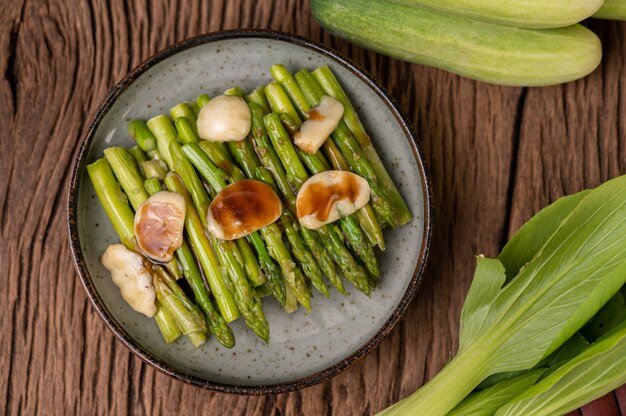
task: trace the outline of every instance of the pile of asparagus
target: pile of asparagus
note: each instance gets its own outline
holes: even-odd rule
[[[312,287],[327,297],[331,295],[323,275],[337,291],[345,295],[344,278],[368,296],[379,280],[379,270],[373,248],[386,249],[381,228],[402,226],[412,219],[411,213],[384,167],[344,90],[328,67],[321,67],[311,73],[304,68],[292,76],[283,65],[273,65],[270,72],[275,81],[246,95],[238,86],[225,91],[223,95],[236,95],[245,99],[251,111],[252,129],[244,141],[223,143],[199,140],[195,121],[200,110],[210,99],[205,93],[192,102],[182,102],[171,109],[170,116],[159,115],[147,121],[131,120],[127,129],[137,145],[131,148],[113,147],[104,150],[104,157],[89,165],[87,169],[100,201],[124,245],[130,250],[137,251],[133,225],[135,211],[151,195],[163,190],[179,193],[186,200],[185,240],[173,260],[165,264],[146,261],[150,268],[156,293],[157,311],[154,318],[166,342],[171,342],[185,334],[195,346],[203,345],[210,331],[226,348],[234,346],[235,340],[229,323],[242,316],[247,326],[264,341],[269,341],[269,326],[263,311],[261,297],[272,295],[288,313],[296,310],[299,304],[309,311]],[[262,181],[272,187],[283,200],[284,211],[279,220],[245,237],[232,241],[219,240],[206,230],[207,210],[212,199],[227,185],[246,178]],[[300,226],[295,215],[297,192],[309,176],[329,169],[351,171],[367,179],[371,190],[370,203],[354,214],[315,230]],[[308,115],[309,109],[319,104],[322,95],[329,95],[341,102],[344,108],[343,119],[319,152],[309,155],[294,145],[292,138]]]

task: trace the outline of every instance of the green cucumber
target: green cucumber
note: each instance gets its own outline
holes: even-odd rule
[[[603,5],[603,0],[391,0],[395,2],[416,7],[422,7],[447,13],[454,13],[479,20],[513,26],[531,28],[551,28],[568,26],[579,22],[593,15]]]
[[[593,16],[595,18],[615,20],[626,20],[626,0],[606,0],[603,5]]]
[[[342,37],[370,49],[399,59],[440,68],[474,79],[497,84],[517,86],[542,86],[558,84],[578,79],[592,72],[599,64],[602,54],[600,41],[594,33],[581,25],[550,29],[534,29],[510,27],[443,13],[401,5],[380,0],[311,0],[313,14],[323,27]]]

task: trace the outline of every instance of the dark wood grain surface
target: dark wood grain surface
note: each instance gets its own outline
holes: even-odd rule
[[[0,414],[185,414],[352,415],[371,414],[412,392],[430,378],[445,364],[457,347],[458,317],[474,268],[474,254],[496,255],[509,236],[532,214],[555,199],[626,172],[626,23],[590,21],[589,25],[601,38],[605,49],[602,66],[585,80],[561,86],[539,89],[506,88],[475,82],[438,70],[396,61],[355,47],[324,32],[310,16],[307,2],[286,0],[246,1],[46,1],[2,0],[0,6],[0,223],[2,236],[0,292]],[[336,48],[367,69],[386,86],[414,122],[432,172],[436,220],[431,260],[421,290],[398,327],[367,358],[331,381],[297,392],[269,397],[241,397],[208,392],[179,382],[145,365],[116,340],[89,303],[72,265],[65,229],[65,191],[72,156],[92,114],[109,89],[132,68],[162,48],[193,35],[237,27],[275,29],[295,33]],[[626,415],[626,391],[625,387],[573,413],[590,416]]]

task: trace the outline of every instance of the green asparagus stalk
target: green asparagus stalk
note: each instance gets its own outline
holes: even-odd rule
[[[270,256],[278,262],[288,283],[292,286],[300,303],[308,310],[310,310],[310,303],[308,290],[301,274],[291,259],[289,252],[283,243],[280,230],[275,224],[272,224],[260,230],[261,234],[267,244],[267,248]],[[224,175],[210,159],[198,146],[193,144],[183,146],[183,151],[199,172],[216,191],[219,191],[226,186]],[[273,292],[278,290],[278,294],[282,299],[281,304],[284,304],[285,294],[284,284],[281,285],[282,276],[273,274],[267,274],[268,280],[268,284]],[[264,262],[264,256],[259,252],[259,259]],[[263,242],[259,241],[259,246],[264,246]],[[267,263],[274,263],[268,258]]]
[[[134,215],[126,197],[114,176],[109,164],[105,158],[102,158],[87,166],[87,170],[96,191],[98,197],[107,215],[111,221],[122,242],[128,249],[136,251],[136,246],[134,236]],[[167,309],[166,313],[160,312],[157,308],[159,330],[166,328],[165,324],[172,324],[167,320],[169,315],[176,321],[176,325],[180,328],[179,322],[186,322],[194,319],[185,314],[182,310],[172,309],[169,304],[160,301],[157,307],[161,307]],[[172,340],[174,332],[168,329],[167,332],[161,332],[166,340]],[[191,338],[194,343],[201,342],[200,335]],[[157,296],[165,294],[159,292],[159,288],[155,285]]]
[[[178,133],[179,141],[183,144],[194,143],[198,142],[197,134],[193,125],[193,122],[188,119],[184,117],[174,118],[175,122],[175,127]]]
[[[222,271],[216,259],[209,242],[204,233],[203,224],[198,214],[193,206],[192,200],[188,197],[186,205],[187,209],[185,221],[185,227],[193,250],[207,279],[209,286],[215,297],[217,305],[222,316],[227,322],[232,322],[240,316],[239,311],[232,295],[228,287],[231,282],[227,279],[223,279],[222,275],[227,275],[228,272],[226,268]],[[154,136],[144,122],[139,120],[134,120],[128,130],[135,132],[135,138],[139,143],[140,137]],[[144,185],[147,191],[151,187],[155,190],[161,185],[149,180],[145,180]],[[153,150],[152,155],[155,159],[161,161],[162,157],[157,150]],[[189,195],[186,189],[185,190],[187,196]]]
[[[196,103],[199,109],[201,109],[204,105],[210,101],[210,97],[206,94],[200,94],[196,99]]]
[[[180,337],[181,333],[177,326],[173,315],[156,300],[155,305],[156,303],[157,310],[154,316],[154,319],[166,343],[171,343]]]
[[[379,272],[376,258],[371,246],[366,241],[360,228],[359,228],[355,217],[352,215],[340,219],[339,223],[343,232],[352,248],[361,260],[366,266],[368,271],[372,277],[378,278]],[[275,111],[281,112],[285,111],[291,120],[296,123],[298,130],[302,122],[284,90],[279,84],[275,83],[266,86],[266,94],[271,108]],[[319,151],[312,155],[302,151],[297,153],[303,161],[309,160],[307,166],[312,173],[315,174],[325,170],[329,170],[330,166]],[[293,145],[290,138],[283,128],[281,132],[284,132],[282,148],[286,150],[286,156],[291,156],[295,149],[299,149]],[[298,178],[306,180],[309,175],[305,175]],[[283,164],[288,163],[295,163],[284,159]],[[290,169],[286,167],[288,173]],[[301,158],[305,155],[304,159]]]
[[[343,120],[358,142],[364,153],[366,158],[370,163],[375,172],[381,187],[388,190],[391,201],[395,209],[396,214],[394,224],[395,228],[401,226],[407,223],[412,219],[412,215],[407,205],[384,166],[356,112],[350,100],[337,79],[328,66],[324,66],[314,70],[313,75],[327,94],[341,102],[344,107],[344,113]]]
[[[265,87],[265,93],[271,109],[280,116],[282,121],[288,129],[290,134],[294,134],[300,127],[302,122],[297,112],[283,88],[278,83],[274,82]],[[311,172],[321,171],[330,169],[330,165],[317,153],[313,155],[307,153],[297,147],[291,146],[293,150]]]
[[[167,147],[167,157],[163,156],[168,163],[170,169],[178,173],[184,181],[187,188],[190,193],[202,220],[202,224],[206,227],[206,217],[210,201],[199,178],[198,177],[193,167],[183,154],[180,146],[176,141],[177,133],[171,121],[166,117],[161,115],[153,118],[148,121],[148,126],[154,133],[157,138],[157,144],[162,155],[161,149]],[[215,247],[221,264],[224,261],[239,263],[230,265],[229,275],[237,274],[245,260],[245,267],[242,269],[244,276],[248,276],[252,281],[256,280],[261,273],[257,259],[252,256],[243,257],[236,243],[228,242],[219,242],[218,247]],[[173,163],[172,151],[176,153],[176,159],[177,163]],[[223,252],[228,250],[228,254]]]
[[[223,345],[228,348],[232,348],[235,344],[235,339],[232,330],[227,324],[223,317],[218,312],[210,298],[203,279],[190,247],[185,240],[182,246],[176,252],[186,280],[191,288],[197,302],[207,318],[208,328],[215,335],[217,340]],[[144,182],[146,190],[151,196],[161,190],[161,184],[157,179],[151,178]]]
[[[128,202],[127,196],[123,192],[112,171],[109,164],[104,157],[87,166],[87,170],[97,195],[105,212],[110,220],[119,237],[121,242],[130,250],[136,251],[136,246],[134,232],[134,214]]]
[[[208,320],[209,328],[216,336],[221,343],[230,348],[234,345],[234,337],[223,318],[217,314],[213,305],[209,298],[201,276],[188,246],[185,244],[175,252],[182,265],[182,273],[178,266],[178,262],[170,262],[168,269],[173,268],[185,277]],[[120,180],[123,189],[134,197],[130,199],[135,211],[150,195],[162,190],[158,179],[152,178],[157,183],[148,183],[149,188],[147,188],[134,164],[132,164],[125,149],[117,147],[105,149],[105,155],[113,170]]]
[[[163,180],[168,171],[165,163],[161,160],[154,159],[143,162],[141,170],[146,178],[155,178],[159,180]]]
[[[269,327],[264,315],[260,300],[255,297],[241,265],[242,257],[234,242],[219,240],[209,233],[209,237],[223,266],[227,268],[234,292],[235,301],[248,326],[262,339],[267,342],[269,338]],[[173,170],[179,175],[189,192],[196,208],[200,214],[202,225],[206,228],[206,216],[209,204],[209,200],[192,165],[185,157],[178,143],[172,140],[170,144],[170,154],[173,160]]]
[[[183,270],[183,273],[193,292],[196,300],[207,318],[208,328],[216,337],[221,344],[228,348],[232,348],[235,344],[235,339],[232,330],[227,324],[225,320],[216,309],[211,300],[191,250],[185,241],[182,246],[177,251],[178,258]]]
[[[335,169],[350,170],[345,164],[344,156],[337,147],[336,142],[349,142],[354,146],[345,146],[340,150],[349,156],[348,160],[356,173],[366,178],[372,190],[374,208],[378,207],[378,211],[383,218],[393,218],[393,211],[388,202],[382,195],[384,191],[379,188],[373,171],[367,169],[369,165],[360,152],[358,145],[351,137],[345,137],[337,132],[332,133],[332,138],[324,143],[324,150],[331,155],[331,163]],[[311,107],[319,105],[323,92],[313,77],[305,69],[297,73],[295,79],[283,65],[272,65],[271,70],[272,76],[281,84],[294,104],[300,116],[308,119],[308,112]],[[381,227],[372,211],[370,204],[358,211],[357,218],[362,229],[370,241],[373,238],[384,251],[384,241]],[[364,175],[366,172],[371,174],[369,178]],[[385,217],[384,213],[388,213]]]
[[[188,125],[192,130],[195,136],[198,135],[195,121],[197,117],[188,103],[182,102],[170,109],[170,113],[172,120],[183,119],[188,120]]]
[[[184,144],[200,143],[198,144],[203,150],[220,169],[228,174],[227,182],[232,182],[244,179],[245,176],[239,167],[234,164],[231,159],[227,149],[223,143],[218,143],[207,141],[199,141],[197,136],[194,132],[190,125],[191,122],[185,118],[178,118],[175,123],[179,136],[180,141]]]
[[[293,249],[292,252],[294,256],[299,262],[302,269],[305,274],[311,281],[314,287],[320,291],[326,298],[330,296],[328,289],[322,278],[322,272],[318,266],[313,256],[307,249],[303,241],[291,223],[289,217],[284,217],[281,221],[285,234]],[[229,142],[228,147],[237,162],[243,169],[248,177],[264,182],[276,189],[276,185],[270,172],[262,166],[260,164],[251,146],[249,141],[245,140],[240,142]]]
[[[262,238],[257,233],[249,239],[240,238],[235,241],[243,260],[242,263],[247,277],[252,286],[257,287],[265,283],[266,279],[261,269],[260,261],[254,253],[250,245],[253,244],[250,240],[256,238],[260,240]]]
[[[133,209],[136,211],[139,207],[149,196],[144,187],[143,178],[133,158],[125,148],[119,147],[111,147],[104,150],[104,154],[112,170],[129,200]],[[173,259],[165,265],[169,273],[173,275],[177,280],[183,277],[183,276],[177,261]]]
[[[264,122],[271,141],[282,163],[287,175],[287,179],[291,178],[297,180],[293,185],[295,189],[299,189],[298,183],[301,184],[308,179],[308,175],[298,158],[292,156],[295,154],[292,143],[277,114],[273,113],[264,116]],[[366,272],[363,269],[354,259],[343,245],[333,226],[320,228],[320,231],[326,239],[326,243],[332,248],[329,251],[346,278],[359,290],[368,295],[370,292],[370,288]]]
[[[142,150],[147,153],[151,151],[156,150],[157,146],[156,139],[152,133],[148,128],[143,121],[139,120],[131,120],[128,124],[128,131],[130,135],[137,143],[138,147]]]
[[[232,322],[240,316],[238,308],[232,295],[226,285],[222,277],[220,267],[207,237],[199,215],[187,190],[178,176],[174,174],[168,174],[165,179],[165,184],[170,191],[180,193],[185,199],[186,205],[185,228],[190,244],[203,271],[217,304],[222,317],[228,322]]]
[[[363,232],[369,243],[372,247],[376,245],[382,250],[385,251],[385,245],[381,227],[372,206],[368,203],[361,209],[356,212],[355,215]],[[345,159],[333,141],[327,141],[324,145],[323,149],[327,158],[335,170],[350,171],[350,169]]]
[[[147,156],[145,152],[140,148],[136,146],[131,147],[128,151],[135,160],[135,161],[137,165],[140,169],[142,174],[146,177],[145,172],[143,167],[143,163],[147,161]]]
[[[340,121],[336,129],[331,135],[331,139],[341,151],[353,171],[367,180],[371,190],[372,200],[372,204],[376,212],[384,221],[393,226],[395,222],[396,213],[387,190],[379,184],[376,174],[360,147],[343,121]],[[311,106],[318,105],[323,94],[321,88],[313,76],[306,70],[301,70],[295,75],[298,82],[305,94]]]
[[[256,104],[261,107],[264,115],[270,112],[269,104],[266,99],[263,86],[259,86],[251,93],[246,97],[247,102],[252,102]]]
[[[186,296],[182,290],[171,277],[167,274],[163,268],[156,265],[153,269],[153,283],[155,287],[158,302],[163,305],[177,317],[176,321],[177,326],[181,333],[187,336],[195,347],[198,347],[206,342],[206,336],[207,328],[206,323],[199,309]]]
[[[284,169],[279,158],[271,144],[264,125],[262,107],[253,102],[249,103],[252,115],[252,133],[250,138],[257,156],[266,169],[271,172],[277,187],[285,200],[295,229],[298,224],[294,217],[296,210],[296,195],[291,188]],[[341,293],[345,295],[346,293],[341,276],[337,272],[332,257],[321,242],[317,232],[308,229],[304,227],[298,227],[302,237],[317,261],[324,273],[336,289]],[[263,89],[257,95],[264,100]]]

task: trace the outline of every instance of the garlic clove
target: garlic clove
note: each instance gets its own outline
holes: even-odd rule
[[[314,154],[323,144],[336,128],[343,115],[344,111],[343,105],[337,100],[329,96],[323,96],[319,105],[309,110],[308,114],[308,118],[302,125],[299,131],[294,134],[294,143],[307,153]]]
[[[246,138],[251,128],[251,113],[246,101],[237,96],[226,96],[222,95],[211,99],[208,103],[203,106],[198,115],[197,122],[197,129],[199,137],[206,140],[222,142],[229,141],[240,141]]]
[[[305,227],[311,229],[316,229],[350,215],[367,204],[370,198],[370,190],[368,182],[362,177],[350,172],[330,170],[319,173],[306,180],[298,193],[296,201],[297,215],[300,223]]]
[[[110,271],[113,282],[119,288],[123,298],[134,310],[151,318],[156,313],[155,298],[156,295],[151,276],[144,264],[144,258],[139,254],[129,250],[123,244],[114,244],[109,246],[101,258],[102,264]]]
[[[161,191],[153,195],[142,204],[137,210],[134,221],[134,227],[137,244],[142,253],[151,259],[160,262],[167,262],[172,260],[174,252],[183,244],[183,232],[186,206],[184,198],[176,192]]]
[[[239,181],[227,186],[213,199],[207,214],[207,230],[221,240],[232,240],[243,237],[276,221],[282,213],[282,204],[279,198],[271,187],[260,181],[247,179]]]

